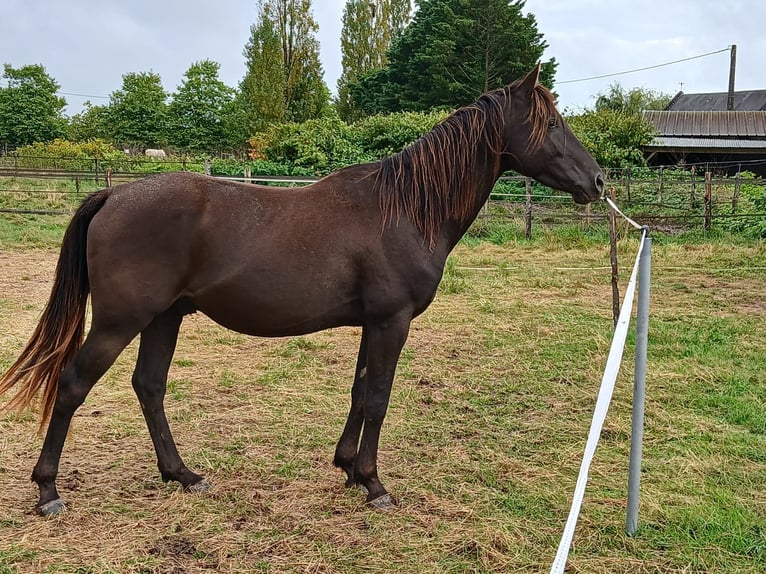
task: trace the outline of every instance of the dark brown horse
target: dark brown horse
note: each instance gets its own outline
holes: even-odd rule
[[[205,490],[207,482],[184,465],[171,435],[163,405],[168,371],[183,316],[198,310],[227,328],[251,335],[269,337],[294,336],[343,325],[363,327],[348,418],[335,452],[334,464],[346,472],[348,485],[361,485],[367,492],[367,502],[382,508],[395,504],[377,476],[377,454],[380,431],[387,408],[396,366],[412,320],[430,305],[442,276],[446,258],[477,215],[500,174],[511,168],[554,188],[570,192],[578,204],[599,199],[603,186],[602,172],[556,111],[551,93],[537,82],[539,67],[518,82],[487,94],[456,112],[407,149],[382,161],[345,168],[303,189],[285,189],[239,184],[188,173],[163,174],[97,192],[83,200],[64,236],[50,300],[25,350],[0,381],[0,394],[20,385],[9,406],[26,407],[42,392],[42,425],[50,419],[41,454],[31,476],[41,491],[37,509],[43,515],[57,514],[65,508],[55,486],[60,457],[72,416],[92,388],[130,342],[140,333],[140,349],[132,380],[154,445],[162,480],[180,482],[187,490]],[[91,295],[92,325],[83,343],[87,296]]]

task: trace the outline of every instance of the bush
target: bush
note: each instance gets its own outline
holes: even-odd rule
[[[365,154],[353,140],[351,128],[336,116],[310,120],[300,123],[273,124],[266,131],[255,135],[249,141],[251,148],[250,155],[253,160],[268,160],[275,163],[285,164],[291,168],[301,168],[309,170],[316,175],[324,175],[345,166],[371,160],[369,156]]]
[[[99,160],[99,167],[116,169],[116,165],[122,166],[127,160],[127,156],[122,152],[117,150],[108,142],[98,139],[77,143],[62,139],[57,139],[47,143],[36,143],[18,148],[16,152],[19,167],[33,169],[62,169],[74,171],[92,171],[96,168],[94,160]]]
[[[654,136],[654,129],[652,125],[643,120],[641,116],[609,110],[590,111],[574,116],[566,117],[567,122],[574,133],[601,166],[605,168],[636,166],[645,165],[644,155],[641,148],[651,142]]]
[[[362,151],[375,159],[379,159],[397,152],[408,146],[421,137],[430,130],[438,123],[446,118],[448,114],[444,112],[401,112],[384,115],[377,115],[368,117],[352,125],[353,135]]]
[[[283,163],[262,159],[258,159],[245,162],[239,160],[227,159],[214,159],[211,163],[211,175],[215,176],[234,177],[245,177],[245,168],[249,166],[251,175],[270,176],[305,176],[310,177],[316,174],[310,169],[297,166],[291,166]]]
[[[754,238],[766,238],[766,185],[753,182],[758,177],[750,172],[741,172],[741,177],[739,203],[737,211],[731,218],[727,218],[729,230]]]

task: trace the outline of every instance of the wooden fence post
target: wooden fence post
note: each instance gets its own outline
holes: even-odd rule
[[[526,194],[525,205],[525,239],[531,239],[532,231],[532,207],[531,184],[531,180],[529,177],[525,177],[525,190]]]
[[[740,192],[741,182],[741,173],[739,168],[735,176],[734,189],[732,200],[732,213],[735,215],[738,209],[738,204]]]
[[[616,225],[616,214],[613,209],[609,209],[608,214],[610,241],[611,282],[613,302],[612,300],[613,323],[616,328],[620,311],[620,306],[618,282],[617,240]],[[612,201],[616,203],[616,196],[614,187],[610,187],[609,191]]]
[[[690,192],[690,209],[694,209],[696,206],[696,183],[695,174],[696,166],[692,166],[691,169]]]
[[[705,177],[705,185],[704,208],[704,231],[710,231],[712,224],[712,176],[710,171],[706,168]]]
[[[626,179],[625,189],[626,187],[626,199],[627,203],[631,203],[631,170],[628,166],[625,173]]]
[[[105,173],[105,181],[107,189],[112,187],[112,181],[111,176],[112,178],[112,172],[111,168],[106,168]]]
[[[96,184],[100,183],[99,182],[99,169],[98,158],[94,159],[94,179]]]
[[[661,166],[659,169],[658,194],[658,203],[661,207],[663,203],[663,197],[664,175],[664,167]]]

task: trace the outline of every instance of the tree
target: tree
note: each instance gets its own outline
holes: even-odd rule
[[[631,114],[609,109],[603,109],[598,111],[588,111],[584,113],[566,118],[568,124],[574,133],[602,167],[623,167],[644,165],[645,161],[642,147],[648,144],[652,141],[655,132],[653,126],[642,118],[640,114]]]
[[[673,97],[671,95],[638,87],[627,90],[618,83],[614,82],[610,87],[608,93],[600,93],[596,96],[595,109],[597,112],[608,110],[635,115],[639,114],[644,110],[663,110]]]
[[[243,130],[242,139],[246,140],[248,136],[263,130],[270,124],[284,120],[286,104],[284,90],[286,81],[281,42],[272,20],[261,16],[259,23],[251,25],[251,36],[243,52],[246,59],[247,71],[240,85],[238,105]],[[261,15],[264,8],[261,4]]]
[[[365,73],[383,68],[387,62],[386,54],[394,38],[400,34],[409,20],[411,9],[410,0],[347,0],[343,15],[343,26],[341,34],[342,73],[337,83],[337,100],[336,107],[341,118],[347,121],[360,118],[361,112],[354,106],[348,85]]]
[[[228,147],[225,118],[227,107],[234,96],[234,90],[223,83],[218,76],[220,64],[209,59],[192,64],[185,74],[182,82],[168,107],[168,128],[169,143],[179,148],[195,152],[218,150]]]
[[[143,148],[162,147],[167,141],[166,133],[167,95],[162,86],[160,76],[152,72],[123,74],[123,87],[110,95],[108,123],[111,134],[115,142],[121,145]]]
[[[110,111],[108,106],[93,105],[89,100],[84,103],[84,109],[70,118],[67,130],[67,138],[76,142],[83,142],[94,139],[111,140],[111,132],[109,126],[109,115]]]
[[[5,63],[3,78],[8,85],[0,88],[0,142],[15,147],[40,142],[47,142],[63,135],[66,127],[66,121],[63,115],[63,110],[66,105],[65,99],[56,95],[60,86],[45,70],[42,65],[27,65],[17,69]]]
[[[452,108],[472,102],[482,93],[509,83],[523,76],[540,60],[547,45],[538,29],[534,14],[523,15],[524,0],[420,0],[414,19],[392,46],[388,54],[389,65],[381,72],[372,72],[361,77],[357,85],[350,88],[357,104],[368,113],[387,112],[403,110],[426,110],[438,107]],[[557,63],[552,59],[542,64],[541,83],[551,86]]]
[[[251,27],[251,36],[244,50],[247,66],[246,75],[241,84],[240,113],[245,120],[251,134],[274,122],[287,121],[300,122],[320,116],[326,112],[329,102],[329,91],[323,80],[323,72],[319,58],[319,46],[316,34],[318,27],[311,13],[311,0],[260,0],[258,21]]]

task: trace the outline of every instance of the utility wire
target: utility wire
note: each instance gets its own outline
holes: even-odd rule
[[[57,94],[62,95],[81,97],[92,98],[109,99],[109,96],[98,95],[84,94],[64,92],[59,91]]]
[[[680,63],[709,56],[728,51],[732,48],[730,46],[723,49],[703,54],[693,56],[677,60],[645,67],[618,72],[583,78],[560,81],[555,82],[556,85],[588,81],[638,72],[662,67]]]
[[[68,92],[58,91],[55,93],[59,95],[89,98],[109,99],[109,96],[89,94],[72,93]],[[6,88],[10,86],[5,80],[0,80],[0,88]]]

